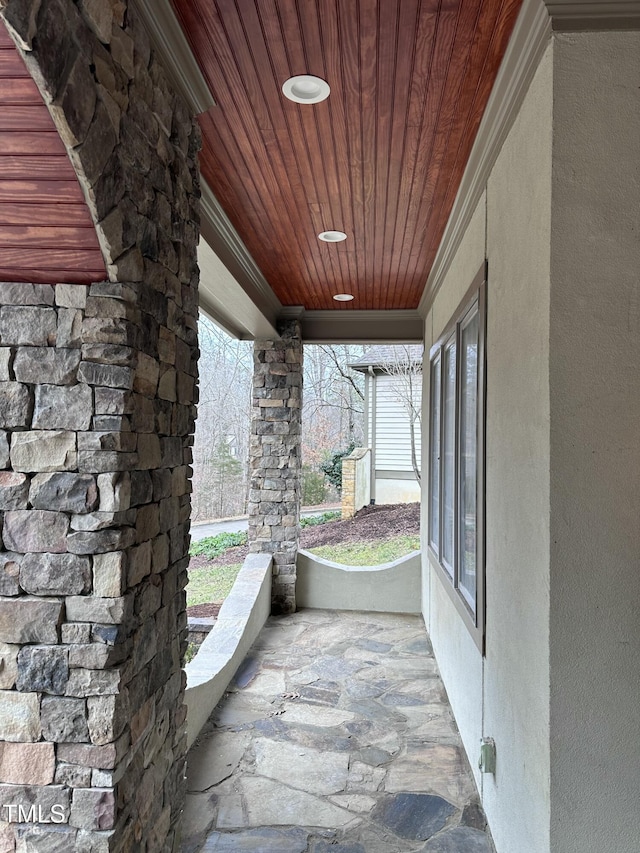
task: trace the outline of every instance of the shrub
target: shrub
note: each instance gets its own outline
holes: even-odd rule
[[[341,519],[341,511],[328,511],[319,515],[302,517],[300,520],[300,524],[301,528],[318,525]]]
[[[204,556],[211,559],[221,555],[229,548],[247,544],[248,537],[246,532],[224,532],[214,536],[205,538],[197,542],[193,542],[188,553],[192,556]]]
[[[344,457],[349,455],[355,448],[355,443],[351,443],[345,450],[335,452],[326,460],[320,466],[321,470],[324,472],[330,482],[337,490],[340,495],[342,484],[342,461]]]
[[[302,473],[302,503],[307,506],[311,506],[323,503],[326,497],[326,487],[324,474],[314,470],[309,466],[303,466]]]

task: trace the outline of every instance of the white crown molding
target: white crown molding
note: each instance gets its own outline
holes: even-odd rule
[[[190,46],[179,23],[169,0],[130,0],[139,13],[146,27],[153,45],[160,56],[168,76],[196,114],[204,113],[215,105],[215,101],[195,59]]]
[[[314,310],[306,311],[301,315],[302,334],[303,340],[308,343],[334,342],[373,343],[379,342],[420,343],[424,340],[424,320],[417,310],[348,310]]]
[[[566,0],[546,0],[546,6],[552,20],[552,28],[558,31],[613,30],[640,29],[640,0],[581,0],[581,2],[566,2]]]
[[[418,308],[422,316],[426,316],[437,292],[445,278],[481,196],[500,149],[521,104],[551,35],[551,20],[542,0],[524,0],[480,125],[461,183]]]
[[[272,324],[280,314],[282,306],[259,268],[205,180],[201,176],[201,235],[252,301]]]

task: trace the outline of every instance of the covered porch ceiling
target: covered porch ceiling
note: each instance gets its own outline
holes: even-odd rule
[[[423,336],[417,310],[456,197],[467,162],[522,0],[188,0],[172,0],[172,7],[212,103],[199,115],[203,141],[200,166],[207,188],[245,250],[275,316],[301,314],[309,337],[323,337],[322,321],[342,337],[367,335],[415,338]],[[329,98],[317,104],[298,104],[286,99],[281,87],[289,77],[311,74],[330,84]],[[345,232],[346,240],[331,244],[317,238],[326,229]],[[204,223],[203,234],[219,255],[219,243]],[[205,308],[209,291],[205,266],[203,297]],[[349,301],[335,301],[339,293],[354,297]]]
[[[133,11],[139,11],[172,79],[198,117],[202,133],[202,238],[200,252],[202,309],[235,336],[246,338],[274,335],[278,318],[301,317],[305,340],[414,341],[422,339],[424,307],[448,228],[487,118],[487,103],[496,98],[496,82],[523,0],[140,0],[130,0]],[[98,245],[69,163],[67,211],[78,210],[78,223],[65,218],[62,244],[58,216],[63,144],[49,157],[43,156],[38,185],[8,171],[26,164],[28,157],[0,156],[0,185],[20,195],[4,199],[0,219],[0,280],[27,279],[33,266],[27,253],[47,257],[37,281],[83,281],[105,275]],[[293,103],[281,91],[288,77],[311,74],[329,83],[330,95],[319,104]],[[25,141],[26,126],[19,125],[23,103],[10,101],[0,133],[18,144]],[[43,207],[39,194],[52,188],[52,204],[39,220],[19,221],[20,204]],[[6,35],[1,58],[11,59],[26,84],[33,87],[31,110],[45,110]],[[326,243],[317,238],[325,229],[345,232],[344,242]],[[54,145],[56,133],[52,123],[42,127],[38,142]],[[18,72],[2,65],[0,75],[8,80]],[[353,298],[336,302],[339,293]]]

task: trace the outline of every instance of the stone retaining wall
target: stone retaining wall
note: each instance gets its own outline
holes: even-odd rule
[[[253,409],[250,445],[251,482],[249,500],[249,536],[250,550],[255,553],[269,553],[273,555],[273,570],[272,605],[274,612],[295,612],[296,557],[299,539],[301,453],[301,418],[303,349],[300,324],[296,319],[279,324],[280,340],[256,340],[254,348]]]
[[[183,659],[186,643],[185,594],[190,503],[191,449],[196,401],[198,180],[196,154],[200,138],[186,107],[172,92],[131,7],[123,0],[94,2],[2,0],[2,13],[50,110],[82,184],[96,226],[111,281],[86,286],[0,283],[0,579],[0,807],[0,849],[25,851],[177,851],[177,824],[183,804],[186,742]]]

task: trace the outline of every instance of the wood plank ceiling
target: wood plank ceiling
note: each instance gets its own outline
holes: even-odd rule
[[[34,283],[88,283],[106,279],[106,271],[92,219],[74,170],[47,108],[4,24],[0,20],[0,281],[26,281]]]
[[[282,303],[314,309],[344,308],[373,309],[415,308],[419,301],[451,208],[521,0],[173,0],[173,5],[217,104],[200,117],[203,136],[201,171]],[[327,80],[332,90],[328,100],[315,105],[290,103],[280,90],[287,77],[309,73]],[[345,231],[348,240],[337,244],[321,243],[316,235],[327,228]],[[334,293],[352,293],[356,299],[349,303],[335,303]]]

